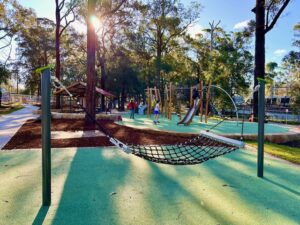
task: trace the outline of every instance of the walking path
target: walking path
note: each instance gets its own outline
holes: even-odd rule
[[[33,119],[37,117],[38,115],[33,115],[33,110],[39,109],[38,108],[38,107],[30,105],[26,105],[23,109],[16,111],[7,115],[0,116],[0,151],[18,130],[28,119]]]

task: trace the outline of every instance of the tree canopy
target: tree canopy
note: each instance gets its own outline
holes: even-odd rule
[[[211,81],[225,89],[231,96],[238,95],[247,95],[248,89],[255,79],[253,72],[255,63],[253,53],[253,31],[257,22],[252,21],[247,29],[237,32],[227,31],[222,26],[222,21],[208,23],[203,30],[198,30],[196,35],[189,34],[193,25],[197,23],[202,14],[202,5],[196,2],[185,4],[177,0],[149,0],[145,1],[125,0],[98,1],[94,0],[83,1],[77,0],[52,0],[56,7],[56,20],[52,21],[46,18],[39,18],[32,9],[25,8],[16,0],[5,0],[0,3],[0,31],[1,49],[10,48],[12,39],[16,44],[16,61],[6,64],[6,59],[1,62],[6,71],[12,71],[18,68],[21,80],[25,85],[27,92],[40,94],[40,76],[34,72],[36,68],[56,62],[56,76],[67,85],[76,81],[87,81],[89,77],[94,76],[92,83],[114,94],[123,109],[125,99],[131,97],[139,99],[145,98],[145,88],[156,86],[163,92],[163,86],[171,82],[182,87],[188,87],[196,84],[202,80],[206,83]],[[263,35],[271,30],[289,1],[266,1],[263,6],[265,17]],[[299,80],[299,51],[292,51],[283,59],[283,67],[290,78]],[[273,79],[279,76],[278,69],[280,65],[270,62],[261,68],[268,79]],[[87,25],[95,31],[94,36],[88,36],[74,25],[73,21]],[[300,22],[295,27],[295,37],[294,46],[300,48],[299,36]],[[252,10],[258,14],[259,7]],[[88,11],[88,3],[93,5]],[[95,60],[90,65],[88,60]],[[105,106],[103,98],[101,106]]]

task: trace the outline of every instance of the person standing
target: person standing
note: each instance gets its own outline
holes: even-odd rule
[[[159,116],[159,112],[160,108],[159,104],[159,100],[157,100],[156,103],[154,110],[154,122],[153,120],[154,124],[160,123],[158,120]]]
[[[128,107],[130,111],[130,119],[134,119],[135,107],[136,107],[134,102],[135,101],[131,100],[128,106]]]

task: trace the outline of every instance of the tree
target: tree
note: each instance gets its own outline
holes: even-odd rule
[[[214,28],[213,37],[213,43],[211,38],[212,34],[211,29],[203,29],[208,33],[200,34],[194,39],[188,36],[186,40],[195,54],[191,59],[195,67],[198,80],[202,80],[206,82],[210,80],[225,89],[231,96],[238,95],[244,95],[250,84],[250,77],[253,67],[252,63],[253,57],[249,49],[250,43],[250,39],[248,35],[243,32],[227,33],[220,27]]]
[[[278,74],[276,70],[278,68],[278,64],[275,62],[270,62],[266,64],[266,69],[265,67],[266,72],[265,74],[265,78],[267,82],[267,87],[268,87],[271,99],[271,104],[272,104],[274,92],[273,88],[274,84],[274,79]]]
[[[256,7],[252,11],[256,14],[255,35],[255,58],[254,81],[255,87],[258,83],[257,78],[265,79],[265,36],[274,26],[282,13],[287,6],[291,0],[256,0]],[[258,94],[259,93],[255,92],[253,98],[253,110],[254,118],[257,119],[258,111]]]
[[[128,4],[123,4],[127,1],[123,0],[114,0],[112,5],[103,2],[97,5],[95,14],[98,16],[94,18],[99,24],[96,30],[96,35],[97,39],[96,46],[96,52],[97,64],[99,68],[100,76],[99,82],[102,89],[106,89],[107,73],[107,57],[108,57],[116,52],[116,42],[121,40],[124,35],[125,31],[130,24],[131,17],[129,15],[128,8]],[[101,97],[101,105],[102,111],[105,111],[105,97],[103,94]]]
[[[23,78],[25,81],[26,88],[30,89],[32,94],[37,91],[36,95],[40,95],[40,74],[35,73],[35,69],[49,64],[54,62],[55,56],[55,45],[54,34],[55,26],[54,22],[48,19],[44,18],[35,18],[34,23],[30,24],[19,31],[16,40],[18,44],[17,51],[18,64],[21,68],[22,66]]]
[[[96,43],[96,39],[95,28],[91,20],[91,17],[95,15],[95,12],[96,0],[88,0],[87,22],[87,78],[86,97],[86,101],[87,103],[86,108],[87,112],[85,118],[85,120],[87,124],[91,124],[94,122],[95,118],[95,111],[96,95],[95,91],[96,83],[95,57]]]
[[[162,76],[161,78],[162,60],[163,56],[168,52],[170,52],[170,43],[175,40],[184,35],[190,25],[198,19],[199,15],[200,8],[200,4],[193,2],[189,7],[185,8],[183,4],[176,0],[152,0],[146,4],[139,7],[141,14],[141,19],[140,24],[143,28],[141,29],[148,40],[148,44],[150,49],[154,51],[156,63],[156,79],[155,77],[156,86],[162,90]]]
[[[56,17],[55,42],[56,61],[55,74],[56,77],[59,81],[61,78],[61,73],[60,44],[60,40],[63,33],[71,23],[75,21],[76,16],[74,10],[78,4],[78,0],[70,0],[68,1],[64,0],[55,0],[56,9],[55,12]],[[60,96],[58,93],[56,96],[56,108],[60,108]],[[71,19],[69,19],[70,17],[71,15]],[[64,23],[63,25],[61,24]]]
[[[291,95],[294,99],[294,109],[295,113],[299,113],[300,111],[300,40],[296,39],[293,44],[293,45],[299,49],[299,51],[290,51],[283,59],[283,67],[285,70],[287,74],[287,81],[290,85],[291,89]],[[300,23],[298,23],[294,26],[295,36],[296,37],[300,37]]]
[[[1,84],[3,83],[7,83],[8,79],[9,79],[11,74],[10,73],[6,68],[4,65],[0,64],[0,106],[1,108],[2,98],[2,93]]]
[[[92,123],[95,118],[95,94],[96,78],[96,74],[95,65],[96,59],[95,55],[96,49],[96,38],[95,29],[94,25],[92,21],[96,13],[95,8],[96,10],[97,5],[95,0],[88,0],[87,22],[87,90],[86,94],[87,104],[87,114],[85,118],[87,123]],[[119,9],[123,5],[126,0],[119,0],[121,1],[107,2],[102,2],[110,5],[110,10],[104,14],[111,15]]]
[[[23,27],[28,25],[28,24],[32,23],[33,17],[29,15],[33,14],[31,9],[27,9],[23,7],[15,0],[5,0],[0,2],[0,49],[5,57],[1,58],[2,63],[6,64],[9,60],[12,49],[12,45],[11,45],[13,38]]]

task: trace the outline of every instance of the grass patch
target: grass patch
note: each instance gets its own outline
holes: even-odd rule
[[[284,120],[274,119],[268,119],[269,122],[272,122],[281,124],[296,125],[300,125],[300,121],[291,121],[287,120],[289,121]]]
[[[5,106],[1,106],[0,109],[0,115],[4,115],[9,114],[13,112],[24,108],[25,107],[19,104],[14,104],[16,105]]]
[[[266,142],[264,145],[265,149],[264,147],[265,152],[266,152],[272,155],[285,160],[298,164],[300,164],[300,148],[298,147],[293,147],[282,145],[271,143]],[[253,141],[247,141],[246,143],[251,146],[257,148],[257,142]]]

